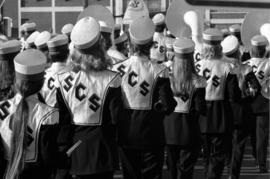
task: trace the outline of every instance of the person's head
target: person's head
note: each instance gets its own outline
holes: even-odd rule
[[[15,84],[17,92],[20,94],[19,100],[20,100],[19,104],[16,106],[16,110],[14,116],[12,121],[11,119],[11,129],[13,133],[11,139],[10,154],[5,177],[7,179],[13,179],[18,177],[19,173],[23,170],[24,166],[24,156],[27,146],[27,126],[29,117],[29,110],[34,110],[29,108],[26,98],[39,92],[43,85],[44,79],[44,71],[46,63],[46,58],[43,53],[38,50],[33,49],[29,49],[24,51],[20,53],[14,58],[15,76]]]
[[[26,40],[27,45],[26,49],[36,49],[37,47],[36,48],[34,41],[35,43],[36,38],[39,36],[40,32],[36,31],[32,33]]]
[[[131,50],[133,54],[140,56],[145,56],[149,57],[150,53],[150,50],[153,45],[153,36],[155,27],[151,19],[145,17],[141,17],[133,21],[130,25],[129,31],[131,43]]]
[[[152,19],[153,22],[155,26],[155,32],[161,33],[165,31],[164,30],[166,27],[165,20],[165,16],[161,13],[159,13],[155,15]]]
[[[234,36],[232,35],[230,35],[226,37],[221,43],[223,53],[226,57],[230,58],[234,58],[239,63],[241,62],[240,55],[239,47],[239,43],[238,39]]]
[[[250,53],[252,58],[264,58],[266,56],[266,52],[267,52],[266,48],[268,44],[268,41],[266,37],[261,35],[258,35],[254,36],[251,40],[251,46]]]
[[[0,98],[7,98],[12,97],[9,95],[12,95],[14,91],[11,91],[11,87],[14,83],[14,76],[15,76],[13,60],[14,58],[20,51],[21,44],[20,41],[16,40],[11,40],[0,44],[0,77],[1,75],[0,82]]]
[[[194,62],[193,55],[195,46],[194,42],[190,39],[184,38],[178,38],[173,44],[173,48],[175,53],[172,68],[171,83],[172,81],[172,89],[175,95],[178,96],[182,94],[187,94],[191,90],[193,77],[196,74],[194,66]]]
[[[111,65],[109,59],[106,58],[106,51],[104,48],[103,40],[101,35],[99,23],[92,17],[85,17],[78,21],[75,25],[71,33],[71,42],[74,47],[70,52],[70,60],[68,63],[74,71],[79,71],[79,70],[83,71],[87,73],[91,71],[102,71],[106,69]]]
[[[231,25],[229,28],[229,30],[230,34],[235,36],[238,40],[240,45],[242,45],[241,34],[241,26],[238,24],[233,24],[235,25]]]
[[[57,35],[48,41],[47,43],[49,54],[49,58],[52,63],[57,62],[65,62],[68,56],[69,52],[68,47],[69,43],[69,39],[66,35],[62,34],[58,34],[60,35]]]
[[[111,35],[113,30],[113,26],[112,28],[108,23],[103,21],[99,21],[100,28],[101,34],[102,36],[105,41],[105,49],[107,50],[112,46],[112,42]]]
[[[220,30],[213,28],[208,28],[210,29],[206,29],[203,33],[203,44],[202,55],[203,59],[221,59],[223,55],[222,50],[221,42],[223,39],[223,35]]]
[[[51,38],[51,33],[47,31],[44,31],[40,33],[36,38],[34,42],[34,43],[38,50],[42,51],[45,55],[47,58],[48,56],[48,48],[47,43]]]
[[[36,31],[36,25],[33,21],[32,23],[25,23],[21,26],[20,30],[21,36],[25,39],[27,39],[32,33]]]
[[[61,32],[61,33],[67,36],[69,40],[69,44],[71,40],[70,39],[70,35],[73,28],[74,27],[73,24],[66,24],[62,27]]]
[[[119,36],[119,37],[114,40],[115,45],[117,50],[123,54],[127,57],[128,57],[129,53],[129,40],[127,35],[124,31],[124,33]]]

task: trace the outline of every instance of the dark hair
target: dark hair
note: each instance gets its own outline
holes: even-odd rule
[[[136,54],[140,56],[143,56],[144,55],[148,57],[150,56],[150,50],[154,44],[152,40],[151,41],[147,43],[142,45],[136,44],[135,43],[131,41],[131,50],[132,54]]]
[[[128,40],[117,44],[116,45],[116,49],[120,52],[124,54],[126,56],[128,56],[128,52],[130,51],[129,46],[130,48],[130,44]]]
[[[59,47],[53,51],[54,50],[49,49],[49,53],[48,57],[52,63],[57,62],[65,62],[69,54],[68,48],[68,44],[66,45],[64,45]]]
[[[104,38],[106,46],[105,49],[108,50],[112,45],[111,37],[111,33],[105,32],[101,32],[103,38]]]
[[[161,25],[156,25],[155,28],[155,32],[159,32],[159,33],[163,32],[166,27],[166,25],[164,24],[159,24]]]
[[[250,52],[251,57],[258,58],[264,58],[266,54],[266,46],[252,46]]]
[[[1,100],[7,99],[13,96],[14,94],[14,92],[13,87],[15,74],[14,69],[14,65],[13,60],[17,53],[13,53],[11,54],[7,54],[4,56],[2,56],[0,57],[4,59],[0,59],[0,98],[3,98]]]
[[[17,178],[21,171],[23,170],[24,166],[24,157],[25,151],[27,147],[27,126],[29,115],[29,108],[27,103],[26,98],[27,97],[40,91],[43,85],[44,80],[37,80],[33,81],[29,80],[16,79],[16,90],[21,94],[22,98],[16,109],[13,119],[11,122],[11,129],[13,132],[11,143],[10,159],[8,163],[6,172],[5,179],[13,179]]]

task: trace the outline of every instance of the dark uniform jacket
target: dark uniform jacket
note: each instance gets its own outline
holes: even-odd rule
[[[166,114],[170,114],[174,109],[176,105],[170,85],[170,82],[168,76],[168,69],[164,66],[150,61],[148,57],[144,56],[141,57],[137,56],[131,56],[129,59],[114,66],[114,69],[120,72],[122,76],[122,85],[121,85],[126,117],[122,118],[119,125],[119,139],[121,144],[126,147],[141,149],[150,149],[165,145],[165,139],[163,121]]]
[[[118,73],[107,70],[103,71],[86,73],[82,71],[77,72],[71,71],[65,71],[58,74],[59,88],[57,96],[60,110],[60,114],[66,115],[66,119],[72,124],[72,128],[65,130],[67,132],[67,136],[71,135],[70,139],[73,144],[81,140],[82,142],[73,152],[71,155],[71,174],[82,175],[96,174],[96,173],[113,171],[118,166],[117,158],[116,133],[115,125],[122,111],[121,90],[121,78]]]
[[[205,95],[206,80],[202,77],[194,76],[193,81],[194,85],[191,91],[187,95],[174,96],[174,98],[177,102],[177,105],[173,113],[167,116],[164,121],[166,140],[166,144],[173,145],[178,145],[186,147],[195,147],[200,145],[200,129],[198,120],[200,115],[205,115],[206,110]]]

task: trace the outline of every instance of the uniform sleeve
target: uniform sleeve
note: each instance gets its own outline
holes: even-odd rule
[[[206,115],[206,110],[207,110],[206,106],[205,95],[205,88],[197,88],[196,93],[196,95],[194,99],[195,108],[196,112],[200,115]]]
[[[231,74],[229,73],[227,77],[225,92],[225,95],[226,99],[227,99],[231,102],[237,102],[241,100],[241,91],[238,85],[238,83],[237,76],[235,74]]]
[[[57,94],[56,92],[57,101],[59,109],[59,118],[58,135],[57,140],[59,155],[60,159],[59,157],[60,168],[64,167],[65,168],[68,166],[64,166],[61,164],[65,164],[65,152],[71,147],[72,143],[73,130],[72,121],[71,123],[72,118],[70,112],[65,103],[59,88],[57,88]]]
[[[173,94],[172,90],[170,86],[170,82],[169,78],[158,78],[157,85],[158,90],[159,100],[155,105],[156,110],[160,111],[168,115],[169,114],[173,112],[177,104],[173,96]],[[161,107],[157,107],[158,104]]]
[[[6,165],[7,164],[5,159],[4,156],[4,147],[2,141],[1,134],[0,137],[0,178],[4,178],[4,176]]]
[[[248,73],[245,77],[246,87],[247,89],[249,86],[254,90],[256,91],[255,97],[256,96],[260,93],[261,89],[261,86],[254,73],[252,72]]]
[[[121,80],[122,82],[120,75],[117,75],[114,81],[111,83],[109,88],[108,91],[107,99],[106,100],[108,104],[110,116],[113,124],[117,124],[118,120],[121,119],[121,114],[123,111],[123,106],[121,90]]]

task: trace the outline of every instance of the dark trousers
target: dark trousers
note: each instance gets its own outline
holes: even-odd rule
[[[241,167],[244,153],[245,145],[249,135],[248,131],[242,128],[237,128],[239,129],[235,129],[233,133],[233,142],[232,159],[230,173],[232,179],[238,179],[240,174]]]
[[[229,150],[231,150],[230,147],[229,143],[231,142],[230,140],[230,136],[225,134],[204,134],[205,150],[205,154],[204,152],[205,158],[205,174],[207,179],[217,179],[221,178],[221,177],[224,167],[226,156],[228,156]]]
[[[113,172],[105,172],[101,173],[88,175],[79,175],[75,176],[75,179],[113,179]]]
[[[256,156],[259,167],[266,167],[267,153],[268,142],[269,136],[269,118],[268,114],[263,114],[265,115],[256,115]]]
[[[162,179],[162,170],[164,158],[164,149],[165,148],[161,147],[160,148],[151,150],[124,148],[120,155],[123,171],[123,173],[124,179]]]
[[[183,147],[176,145],[168,145],[166,146],[167,156],[167,164],[169,172],[169,175],[170,179],[192,179],[194,167],[197,161],[197,159],[199,155],[199,148],[191,148]]]

